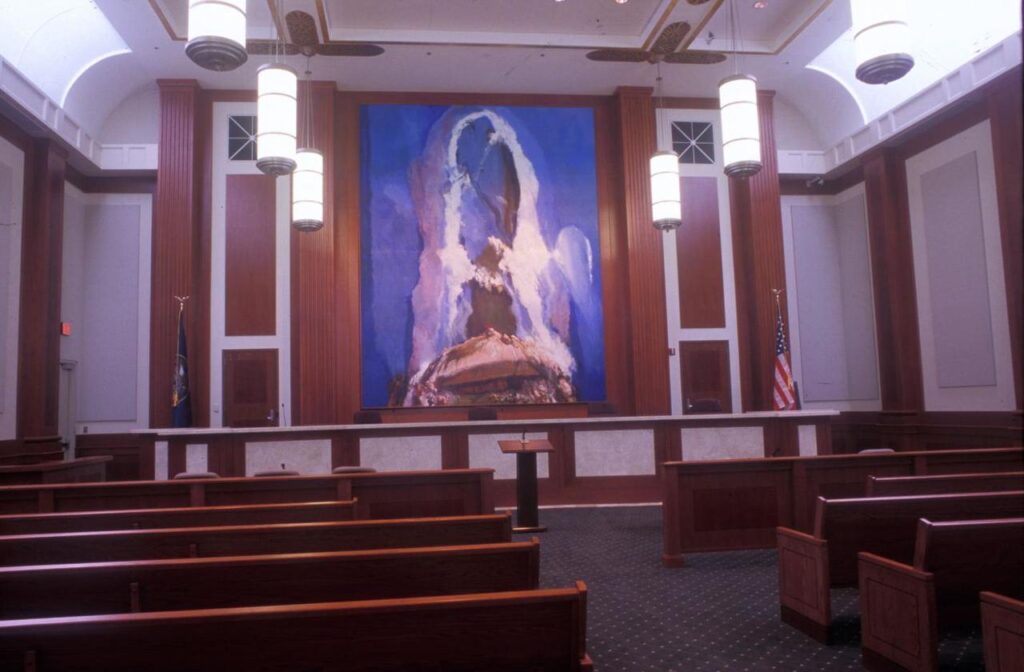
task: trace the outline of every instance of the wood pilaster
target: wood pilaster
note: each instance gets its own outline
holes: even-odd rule
[[[655,112],[651,89],[644,87],[620,87],[614,94],[618,115],[623,187],[629,293],[628,317],[631,339],[631,351],[621,355],[630,357],[634,413],[640,415],[666,414],[670,412],[669,363],[666,320],[663,249],[663,234],[652,226],[649,162],[651,156],[657,149],[655,130]]]
[[[291,287],[292,425],[327,424],[351,421],[351,415],[338,418],[336,405],[335,360],[337,354],[338,322],[334,317],[335,283],[327,280],[335,277],[335,252],[334,181],[334,124],[335,86],[333,82],[301,83],[299,91],[299,120],[306,120],[307,87],[310,88],[312,107],[312,146],[324,154],[324,227],[318,231],[304,233],[291,229]]]
[[[64,190],[67,153],[51,140],[35,140],[26,154],[26,196],[21,255],[21,291],[19,333],[17,432],[19,438],[47,437],[59,434],[60,322]]]
[[[197,265],[195,261],[199,238],[200,184],[197,178],[201,164],[198,148],[199,86],[195,80],[158,80],[160,100],[160,147],[153,213],[150,358],[150,427],[167,427],[170,423],[173,368],[176,349],[178,304],[174,296],[190,296],[190,301],[186,305],[186,333],[190,349],[189,366],[191,388],[196,388],[197,373],[209,364],[191,354],[198,350],[197,307],[202,304],[197,278]],[[193,392],[193,413],[199,411],[197,395]]]
[[[885,149],[865,157],[863,162],[878,347],[882,409],[886,411],[923,410],[923,386],[921,374],[921,358],[912,243],[910,227],[905,166],[901,158]]]
[[[1022,165],[1024,146],[1022,139],[1022,92],[1017,78],[992,91],[988,97],[988,110],[991,128],[1003,253],[1003,261],[1008,307],[1008,316],[1017,410],[1021,409],[1024,402],[1023,376],[1024,372],[1024,337],[1021,332],[1024,309],[1024,274],[1021,269],[1024,256],[1024,215],[1021,196],[1021,185],[1024,180]]]
[[[761,141],[762,169],[754,176],[747,178],[729,178],[739,346],[740,373],[743,411],[772,410],[772,379],[774,362],[776,307],[772,289],[786,290],[777,154],[773,120],[773,92],[758,91],[758,101]],[[787,294],[782,294],[782,312],[786,315]]]
[[[335,98],[336,112],[335,141],[341,149],[334,156],[336,188],[333,195],[335,215],[338,225],[334,233],[334,273],[335,295],[334,319],[341,329],[335,341],[333,374],[337,393],[335,399],[338,422],[351,422],[355,413],[361,408],[361,330],[356,326],[361,324],[360,309],[360,180],[359,123],[360,107],[358,99],[351,93],[338,93]]]

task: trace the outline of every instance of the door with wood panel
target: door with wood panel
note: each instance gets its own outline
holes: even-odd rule
[[[252,349],[248,350],[224,350],[222,359],[223,371],[223,426],[228,427],[262,427],[279,425],[278,373],[278,351],[274,349]]]

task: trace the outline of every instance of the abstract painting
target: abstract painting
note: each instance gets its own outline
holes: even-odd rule
[[[605,400],[605,364],[593,110],[586,108],[403,105],[374,104],[361,107],[361,305],[362,401],[364,407],[550,403]]]

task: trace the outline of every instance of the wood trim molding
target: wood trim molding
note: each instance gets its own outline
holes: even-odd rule
[[[629,321],[632,339],[632,364],[631,368],[634,414],[652,415],[670,412],[670,393],[663,251],[663,234],[653,228],[650,207],[649,159],[657,148],[654,119],[654,105],[650,88],[620,87],[615,95],[619,119],[619,136],[623,174],[624,226],[626,230],[629,286]]]
[[[878,350],[882,407],[886,411],[914,411],[923,409],[923,383],[912,245],[907,197],[905,162],[890,151],[875,152],[864,160],[864,173]]]
[[[199,85],[193,80],[158,80],[160,100],[160,147],[153,213],[150,357],[150,427],[168,427],[171,419],[170,395],[177,336],[176,330],[178,306],[175,296],[190,296],[190,301],[186,306],[186,333],[190,347],[197,343],[199,318],[205,300],[199,296],[196,274],[200,212],[200,153],[198,149]],[[190,374],[205,367],[206,362],[191,353]],[[193,412],[203,407],[206,394],[192,396]],[[196,378],[191,378],[190,392],[198,387]]]
[[[737,324],[740,355],[739,359],[743,411],[771,410],[776,308],[771,289],[786,289],[778,168],[773,119],[773,92],[758,91],[758,101],[763,165],[761,171],[749,178],[729,178],[736,290]],[[787,294],[782,294],[782,315],[787,315]]]
[[[991,128],[1003,254],[1016,402],[1016,408],[1020,410],[1024,401],[1024,353],[1024,325],[1024,271],[1021,266],[1024,255],[1024,210],[1021,198],[1020,186],[1024,180],[1022,161],[1024,154],[1021,123],[1022,113],[1022,93],[1019,80],[1015,84],[992,91],[988,97],[988,112]]]
[[[60,322],[63,219],[67,152],[50,140],[35,140],[26,155],[24,223],[22,237],[21,288],[19,334],[17,432],[19,438],[53,436],[59,434]]]
[[[312,144],[324,154],[324,227],[317,232],[303,233],[291,228],[291,394],[292,424],[300,425],[348,422],[352,416],[337,417],[337,386],[335,382],[336,358],[338,354],[340,324],[334,317],[336,284],[328,280],[335,277],[336,255],[335,239],[338,235],[334,210],[335,158],[335,84],[331,82],[301,83],[300,84],[299,119],[305,118],[305,88],[310,87],[313,112]]]

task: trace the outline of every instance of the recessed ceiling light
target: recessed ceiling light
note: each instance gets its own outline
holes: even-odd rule
[[[625,4],[629,1],[627,0],[615,0],[617,4]]]
[[[756,0],[753,4],[753,8],[758,9],[763,9],[767,7],[767,2],[764,0]]]

